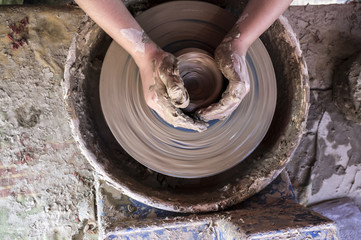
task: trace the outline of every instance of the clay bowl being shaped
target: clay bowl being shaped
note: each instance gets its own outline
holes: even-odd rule
[[[189,52],[183,53],[178,57],[179,71],[180,75],[183,80],[190,97],[190,104],[186,108],[182,109],[185,113],[192,113],[199,109],[209,106],[209,105],[218,101],[222,92],[223,86],[223,79],[222,75],[217,66],[212,56],[200,50],[194,49],[188,49]]]
[[[227,120],[211,122],[209,129],[201,133],[175,128],[164,123],[144,102],[138,68],[130,56],[90,20],[84,21],[70,49],[65,69],[63,88],[73,134],[83,154],[100,175],[123,193],[136,200],[157,208],[179,212],[203,212],[224,209],[240,202],[260,191],[277,177],[291,157],[301,138],[308,109],[308,81],[307,70],[295,35],[285,19],[281,17],[250,48],[246,58],[251,84],[251,90],[234,113]],[[211,55],[238,18],[214,4],[195,1],[174,1],[153,7],[138,16],[137,20],[149,36],[153,40],[166,51],[176,54],[185,49],[199,49]],[[242,10],[241,0],[225,6],[238,15]],[[214,89],[207,89],[203,92],[207,98]],[[187,87],[191,93],[193,88],[186,82]],[[222,86],[221,93],[226,86]],[[215,71],[212,76],[218,75]]]

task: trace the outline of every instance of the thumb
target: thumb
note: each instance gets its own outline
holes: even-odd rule
[[[168,95],[173,105],[178,108],[186,108],[189,104],[189,95],[187,91],[184,86],[184,83],[182,79],[179,74],[178,64],[178,60],[172,55],[168,54],[162,61],[159,71],[159,76],[165,86],[167,90]]]

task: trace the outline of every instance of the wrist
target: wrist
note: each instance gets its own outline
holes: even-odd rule
[[[134,56],[132,56],[139,68],[152,66],[154,60],[159,61],[164,52],[161,48],[159,48],[154,42],[150,42],[145,44],[145,50],[143,54],[138,54]]]
[[[226,35],[221,44],[230,44],[231,46],[231,50],[232,52],[236,52],[239,54],[245,55],[248,49],[252,43],[252,41],[248,35],[243,33],[240,30],[238,24],[235,24],[228,34]]]
[[[241,38],[241,37],[239,38],[233,39],[231,43],[232,50],[233,52],[237,52],[240,56],[241,55],[245,56],[247,52],[248,49],[252,43],[248,42],[248,41]]]

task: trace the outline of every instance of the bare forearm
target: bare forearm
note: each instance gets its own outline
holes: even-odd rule
[[[138,65],[144,63],[145,56],[149,56],[151,51],[152,51],[156,48],[155,44],[148,39],[146,39],[146,35],[143,30],[127,9],[121,0],[105,0],[101,1],[97,0],[75,0],[80,7],[108,34],[134,58]]]
[[[250,90],[250,80],[246,63],[246,54],[249,47],[285,10],[289,5],[292,0],[250,0],[239,19],[215,51],[215,59],[218,66],[222,73],[229,81],[227,88],[222,95],[222,99],[217,103],[211,105],[207,108],[199,110],[197,114],[199,118],[207,121],[215,119],[224,119],[230,116],[234,110],[238,107],[241,102]]]
[[[247,5],[236,24],[237,29],[238,27],[239,36],[238,38],[244,47],[248,48],[272,23],[285,11],[292,1],[293,0],[250,0]]]

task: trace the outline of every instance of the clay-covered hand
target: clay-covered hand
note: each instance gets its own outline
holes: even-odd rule
[[[176,127],[180,127],[194,130],[199,132],[206,131],[208,124],[206,123],[192,118],[184,114],[180,108],[184,108],[188,106],[189,102],[189,96],[187,91],[184,87],[183,81],[179,75],[178,64],[176,57],[169,53],[159,50],[150,58],[152,62],[139,66],[143,85],[144,95],[147,105],[151,108],[168,123]]]
[[[215,51],[215,59],[224,76],[229,80],[229,84],[219,103],[212,104],[207,108],[199,110],[197,114],[200,119],[207,121],[214,119],[223,119],[230,116],[250,90],[250,80],[246,65],[245,58],[248,47],[282,14],[290,4],[292,0],[249,0],[246,7],[233,27],[226,37]]]
[[[225,77],[228,79],[229,83],[219,102],[212,104],[206,108],[201,109],[197,111],[196,116],[203,121],[209,121],[215,119],[224,119],[230,116],[234,110],[238,107],[241,102],[250,90],[250,81],[245,58],[247,49],[244,49],[235,38],[231,36],[227,36],[217,48],[215,52],[215,60],[219,68]]]

